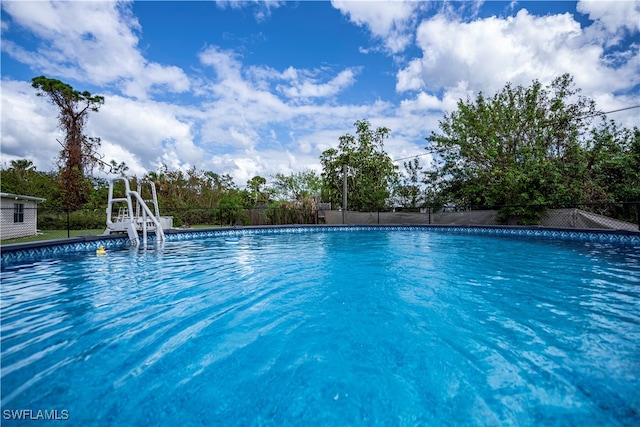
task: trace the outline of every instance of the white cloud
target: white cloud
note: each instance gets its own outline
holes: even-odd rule
[[[604,46],[580,28],[580,24],[569,14],[534,16],[522,9],[516,16],[505,18],[493,17],[466,22],[439,14],[421,23],[417,32],[417,43],[422,51],[422,57],[411,60],[398,72],[396,89],[400,92],[425,90],[430,91],[449,90],[464,81],[475,92],[493,93],[501,89],[506,82],[528,85],[535,79],[547,84],[562,73],[571,73],[575,78],[576,85],[584,90],[586,94],[606,90],[610,91],[629,90],[640,82],[638,49],[627,51],[624,56],[617,56],[616,66],[609,66],[604,57]]]
[[[588,15],[589,19],[596,21],[608,32],[615,34],[624,29],[633,32],[640,31],[640,3],[636,0],[583,0],[578,2],[576,9],[579,12]]]
[[[137,78],[127,79],[120,83],[121,88],[124,94],[141,99],[147,99],[154,92],[167,90],[170,92],[178,93],[187,92],[190,88],[190,82],[188,78],[180,67],[170,66],[162,66],[156,63],[147,63],[138,74],[146,78]]]
[[[344,70],[326,83],[317,83],[316,79],[308,76],[300,77],[301,73],[295,72],[291,73],[291,67],[286,74],[293,74],[289,86],[279,85],[278,89],[289,98],[321,98],[333,96],[337,94],[347,87],[351,86],[355,81],[356,70],[350,69]]]
[[[269,108],[273,114],[273,109],[280,109],[283,105],[277,96],[268,91],[254,85],[244,77],[242,71],[243,65],[234,52],[220,50],[218,47],[212,46],[199,53],[199,58],[202,64],[209,66],[215,71],[214,80],[207,83],[204,92],[213,96],[217,100],[226,100],[225,105],[216,105],[217,108],[222,107],[225,112],[232,112],[236,106],[246,107],[246,104],[251,104],[260,110],[263,105]],[[266,76],[270,72],[264,72]]]
[[[405,100],[401,101],[400,106],[400,110],[409,112],[435,110],[442,110],[442,101],[435,96],[424,92],[419,92],[415,98],[411,100]]]
[[[618,94],[640,83],[638,46],[609,53],[605,49],[632,27],[620,12],[625,6],[610,11],[593,4],[579,4],[580,10],[598,21],[585,29],[569,14],[534,17],[525,10],[510,18],[461,19],[448,9],[418,24],[417,13],[430,6],[423,2],[333,2],[334,6],[358,26],[366,27],[387,52],[409,54],[408,46],[415,41],[420,56],[403,59],[395,55],[391,61],[405,61],[397,73],[396,90],[404,100],[384,100],[363,104],[339,103],[336,98],[348,89],[358,88],[360,76],[370,71],[363,66],[326,67],[326,61],[308,69],[286,66],[278,70],[266,64],[249,65],[239,53],[211,45],[194,54],[203,69],[186,71],[171,64],[163,65],[146,59],[138,46],[141,28],[128,3],[96,2],[39,2],[42,8],[33,8],[34,2],[3,2],[2,6],[11,17],[11,26],[20,25],[42,40],[37,50],[29,50],[4,37],[2,49],[18,61],[48,73],[101,87],[106,101],[100,112],[91,114],[87,123],[87,135],[101,137],[105,161],[127,162],[131,173],[141,175],[163,163],[172,168],[194,167],[232,176],[240,187],[256,174],[265,177],[311,168],[319,171],[319,157],[323,150],[337,146],[339,136],[354,132],[353,122],[367,117],[374,127],[385,126],[393,129],[385,147],[392,159],[424,154],[425,137],[437,128],[443,112],[456,110],[457,100],[501,89],[507,81],[528,86],[534,78],[546,82],[564,72],[570,72],[585,95],[594,97],[601,109],[616,109],[639,103],[634,97]],[[50,170],[60,148],[55,139],[62,137],[57,127],[57,109],[36,96],[29,83],[6,79],[2,80],[2,162],[20,158],[33,159],[39,170]],[[193,95],[181,105],[156,100],[160,90]],[[248,7],[228,1],[226,7]],[[75,17],[75,22],[62,20],[65,15]],[[631,112],[623,117],[637,118],[637,114]],[[3,20],[3,33],[8,24]]]
[[[218,170],[226,170],[233,176],[237,185],[244,186],[248,180],[257,175],[264,177],[270,183],[272,177],[279,173],[287,175],[293,171],[297,172],[307,169],[312,169],[319,173],[320,169],[317,156],[312,154],[306,154],[295,151],[270,149],[257,151],[253,150],[247,150],[232,156],[227,155],[217,156],[213,159],[213,163]]]
[[[528,83],[535,77],[545,80],[554,78],[559,68],[564,69],[576,55],[576,39],[580,34],[579,24],[568,14],[543,17],[535,17],[522,10],[516,16],[505,19],[493,17],[470,22],[452,21],[440,14],[421,23],[417,32],[417,42],[423,53],[422,58],[415,59],[404,69],[399,72],[397,89],[401,91],[420,89],[436,90],[442,87],[453,87],[460,81],[467,81],[474,88],[493,91],[503,86],[505,82]],[[545,27],[545,31],[538,30]]]
[[[224,51],[215,46],[210,46],[202,51],[199,55],[200,62],[204,65],[211,66],[216,71],[218,80],[240,79],[240,72],[242,65],[233,51]]]
[[[128,168],[126,174],[130,176],[136,176],[143,177],[149,169],[149,165],[142,164],[141,159],[121,145],[102,140],[100,151],[103,156],[103,161],[109,165],[112,159],[118,163],[125,162]],[[105,173],[107,173],[109,169],[105,169]]]
[[[165,91],[182,92],[189,89],[189,80],[182,70],[173,66],[167,67],[145,60],[138,49],[138,34],[141,29],[137,19],[132,15],[129,2],[99,1],[72,2],[68,1],[11,1],[2,3],[2,7],[11,17],[14,24],[26,29],[39,37],[40,43],[36,50],[30,51],[8,40],[2,49],[21,62],[29,65],[40,72],[52,76],[63,76],[67,79],[89,82],[96,85],[117,84],[129,95],[143,99],[148,97],[147,91],[154,86],[162,86]]]
[[[340,72],[323,84],[318,74],[327,74],[327,70],[305,70],[288,67],[281,72],[269,67],[263,67],[253,66],[244,68],[239,58],[234,52],[221,50],[215,46],[210,46],[200,53],[199,58],[202,64],[209,66],[215,71],[215,84],[209,85],[210,91],[221,97],[232,98],[241,101],[246,101],[260,97],[272,107],[283,107],[281,101],[271,93],[270,89],[275,82],[283,82],[275,85],[276,90],[290,98],[320,98],[334,96],[355,82],[355,76],[360,71],[356,68],[350,68]]]
[[[7,163],[13,160],[27,158],[33,161],[38,170],[55,170],[56,161],[61,147],[57,141],[63,139],[63,133],[58,130],[57,115],[57,110],[43,99],[36,96],[36,92],[29,83],[11,80],[2,79],[2,88],[0,124],[2,147],[2,162]]]
[[[607,115],[607,120],[614,119],[619,125],[631,129],[635,126],[640,128],[640,110],[636,108],[632,109],[626,109],[632,106],[636,106],[640,105],[640,99],[638,96],[620,95],[615,95],[609,92],[601,92],[592,94],[592,97],[595,101],[599,109],[604,112],[617,111],[614,113]]]
[[[410,31],[415,21],[415,11],[421,7],[421,2],[404,2],[391,0],[371,1],[356,1],[332,0],[332,5],[344,15],[349,17],[352,22],[360,26],[366,27],[377,38],[382,39],[387,49],[393,53],[402,52],[412,41],[412,35]]]
[[[274,94],[268,90],[269,82],[255,84],[243,76],[243,65],[233,52],[223,51],[216,47],[209,47],[199,54],[201,63],[211,67],[215,73],[213,81],[208,81],[203,88],[203,96],[207,99],[202,106],[206,113],[201,120],[200,136],[203,144],[210,146],[221,146],[245,148],[253,147],[259,142],[260,138],[256,129],[274,122],[282,122],[291,118],[292,110]],[[273,70],[267,69],[261,70],[254,68],[251,73],[251,77],[264,80],[272,77],[276,74]]]
[[[238,9],[248,7],[254,7],[254,16],[257,22],[261,22],[266,20],[271,17],[272,10],[281,7],[286,1],[282,1],[270,0],[266,1],[262,0],[215,0],[216,5],[223,9],[227,7]]]

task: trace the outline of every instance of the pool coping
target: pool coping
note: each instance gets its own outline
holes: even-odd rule
[[[349,224],[323,225],[312,224],[308,225],[244,226],[229,227],[172,229],[164,230],[166,242],[191,240],[201,238],[250,235],[255,234],[272,234],[314,232],[385,230],[418,231],[416,230],[462,234],[536,238],[607,243],[640,248],[640,231],[560,228],[533,226],[450,225],[396,224],[380,225],[376,224],[366,225]],[[4,266],[22,262],[54,258],[71,253],[94,252],[101,244],[106,249],[120,249],[132,246],[127,235],[123,234],[112,235],[88,235],[69,238],[0,245],[1,265]],[[149,233],[149,243],[155,243],[155,233]]]

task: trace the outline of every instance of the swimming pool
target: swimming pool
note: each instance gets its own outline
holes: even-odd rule
[[[637,247],[604,242],[521,238],[499,235],[480,235],[416,229],[370,228],[349,231],[315,232],[239,233],[239,241],[229,244],[222,233],[205,239],[169,241],[151,250],[111,248],[104,257],[88,252],[2,266],[2,423],[25,424],[15,416],[68,418],[75,425],[460,425],[574,425],[633,425],[640,421],[640,260]]]

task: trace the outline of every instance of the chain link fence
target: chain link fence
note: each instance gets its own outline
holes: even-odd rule
[[[3,244],[74,237],[86,235],[98,235],[103,234],[106,228],[106,210],[80,210],[72,211],[42,207],[27,207],[23,206],[19,208],[13,207],[0,207],[0,240]],[[165,209],[160,212],[163,217],[172,217],[173,227],[178,229],[260,225],[317,224],[322,221],[318,218],[318,209],[300,209],[278,208],[250,209],[236,208],[215,208],[211,209]]]
[[[484,226],[509,225],[513,226],[534,225],[553,228],[614,230],[640,231],[640,220],[638,216],[640,202],[622,202],[620,203],[583,203],[556,207],[536,206],[530,205],[526,206],[466,207],[430,207],[418,209],[397,209],[393,211],[358,212],[352,211],[327,211],[325,215],[327,224],[394,224]]]
[[[299,224],[344,224],[365,225],[369,224],[446,225],[539,225],[544,227],[561,228],[640,231],[640,202],[624,202],[620,203],[586,203],[555,207],[533,206],[469,207],[465,208],[447,207],[430,207],[418,209],[396,209],[392,211],[359,212],[330,210],[325,204],[321,209],[270,208],[256,209],[233,208],[229,209],[161,209],[161,215],[173,217],[173,228],[206,228],[232,226],[288,225]],[[103,234],[106,227],[106,212],[102,210],[85,210],[71,211],[42,207],[32,208],[24,207],[19,209],[15,207],[4,207],[0,209],[0,239],[3,244],[37,240],[43,240]],[[537,212],[538,216],[533,222],[530,215],[522,214],[531,211]]]

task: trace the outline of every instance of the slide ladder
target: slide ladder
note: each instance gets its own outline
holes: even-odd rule
[[[143,241],[143,245],[147,246],[148,231],[151,230],[155,231],[157,241],[165,241],[164,231],[159,219],[160,218],[155,185],[152,181],[139,182],[137,192],[130,189],[129,181],[125,178],[112,178],[109,183],[106,228],[104,234],[107,235],[113,232],[127,232],[132,245],[137,246],[140,244],[139,231],[142,231]],[[124,197],[114,197],[114,183],[118,181],[123,181],[125,186]],[[152,199],[144,200],[141,195],[144,183],[150,185]],[[113,206],[117,203],[125,203],[127,207],[120,207],[118,211],[118,216],[113,221]],[[147,202],[151,203],[155,209],[153,213],[149,208]],[[133,199],[135,199],[135,212],[134,210]]]

